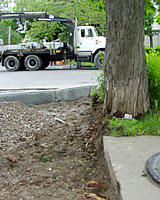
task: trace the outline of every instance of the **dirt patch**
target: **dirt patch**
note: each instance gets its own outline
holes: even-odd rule
[[[19,102],[0,103],[0,189],[0,200],[67,200],[96,199],[98,198],[92,195],[104,196],[100,199],[108,199],[110,186],[106,169],[104,166],[104,159],[102,145],[102,134],[96,135],[98,125],[100,122],[102,131],[105,125],[96,119],[99,114],[98,120],[102,117],[99,111],[95,112],[91,106],[91,99],[86,98],[82,98],[75,101],[63,101],[40,105],[27,106]]]

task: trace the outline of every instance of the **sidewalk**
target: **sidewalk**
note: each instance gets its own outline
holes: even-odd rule
[[[150,177],[146,174],[145,169],[147,160],[154,154],[160,152],[160,137],[149,136],[127,137],[116,137],[104,136],[104,150],[106,154],[108,152],[110,157],[113,168],[116,174],[117,178],[120,183],[121,187],[121,192],[123,200],[160,200],[160,187],[153,182]]]

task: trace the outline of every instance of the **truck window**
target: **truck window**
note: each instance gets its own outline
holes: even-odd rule
[[[81,37],[85,37],[85,29],[81,29]]]
[[[98,31],[97,32],[96,28],[94,28],[94,31],[97,37],[99,36]]]
[[[88,29],[88,37],[94,37],[94,35],[92,29]]]

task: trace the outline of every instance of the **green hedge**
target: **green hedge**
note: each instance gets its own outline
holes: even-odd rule
[[[145,47],[145,52],[149,54],[149,53],[153,52],[157,54],[158,53],[159,55],[160,51],[160,46],[156,46],[158,47]]]
[[[148,74],[149,88],[149,93],[151,105],[152,108],[157,109],[160,107],[160,57],[159,53],[156,53],[152,51],[149,52],[151,53],[146,53],[147,69]]]

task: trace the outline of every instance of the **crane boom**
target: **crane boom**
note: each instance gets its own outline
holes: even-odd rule
[[[59,17],[58,16],[50,15],[44,12],[20,12],[10,13],[4,12],[6,13],[0,13],[0,20],[5,19],[13,19],[17,18],[18,19],[27,18],[25,19],[29,18],[33,18],[37,20],[38,21],[55,21],[63,23],[70,23],[70,24],[74,23],[71,19]]]
[[[27,12],[8,12],[0,13],[0,22],[3,19],[26,19],[33,18],[37,20],[38,21],[52,21],[59,22],[69,29],[70,34],[69,35],[69,43],[72,47],[73,45],[73,38],[75,26],[75,22],[70,19],[57,16],[47,14],[46,12],[39,12],[35,11],[29,12],[29,11]]]

